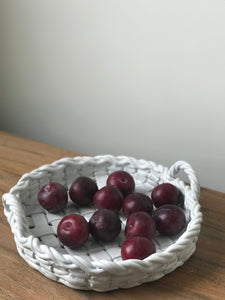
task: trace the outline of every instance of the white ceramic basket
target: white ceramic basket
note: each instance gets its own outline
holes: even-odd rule
[[[12,229],[19,254],[29,265],[51,279],[57,281],[75,289],[105,291],[136,286],[146,282],[154,281],[173,271],[180,266],[192,255],[196,248],[196,244],[200,231],[202,216],[198,200],[199,194],[199,186],[195,173],[190,165],[183,161],[178,161],[169,168],[157,164],[151,161],[139,160],[131,157],[103,155],[94,157],[86,157],[64,158],[48,165],[43,166],[29,173],[23,175],[16,185],[7,193],[3,195],[4,212]],[[187,220],[187,226],[181,234],[172,238],[156,235],[154,239],[157,252],[143,260],[121,260],[121,246],[125,239],[123,229],[119,236],[114,242],[106,243],[97,243],[91,236],[85,245],[75,251],[65,247],[59,241],[56,234],[57,226],[62,217],[71,213],[78,213],[82,215],[88,220],[95,210],[94,206],[78,208],[69,200],[67,207],[61,212],[57,214],[48,213],[39,204],[37,198],[38,193],[42,186],[52,181],[56,181],[68,187],[79,176],[88,176],[95,180],[100,188],[106,184],[106,177],[115,170],[126,170],[134,177],[137,191],[150,195],[153,188],[163,182],[170,182],[179,188],[184,195],[184,209]],[[187,186],[182,180],[176,177],[180,170],[184,172],[191,184]],[[121,212],[122,228],[124,229],[126,219]]]

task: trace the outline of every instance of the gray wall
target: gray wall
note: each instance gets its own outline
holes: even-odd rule
[[[38,0],[22,0],[18,1],[0,0],[0,78],[1,90],[0,129],[90,155],[105,154],[123,154],[151,160],[168,166],[178,160],[183,159],[191,163],[196,170],[202,186],[225,192],[224,176],[225,160],[225,113],[225,1],[195,0],[191,1],[175,0],[147,1],[137,0],[85,0]]]

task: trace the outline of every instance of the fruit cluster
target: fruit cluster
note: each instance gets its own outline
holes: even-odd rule
[[[78,206],[85,206],[93,202],[96,209],[88,222],[83,216],[76,214],[71,214],[64,217],[59,223],[57,229],[57,234],[60,241],[66,246],[73,248],[82,246],[89,238],[90,233],[96,241],[108,242],[114,240],[121,233],[121,221],[119,215],[120,210],[126,218],[125,233],[126,239],[121,248],[121,256],[123,260],[130,259],[143,259],[156,252],[155,245],[153,241],[156,232],[162,235],[171,236],[178,234],[183,230],[186,224],[186,220],[184,212],[178,205],[182,202],[183,196],[179,189],[170,183],[164,183],[160,184],[153,189],[151,195],[151,199],[147,194],[135,192],[135,182],[132,176],[126,172],[121,170],[114,172],[108,176],[105,186],[99,189],[95,181],[88,177],[79,177],[74,181],[70,187],[69,192],[70,199]],[[66,188],[59,183],[55,182],[51,182],[43,187],[38,194],[38,201],[42,207],[52,213],[56,213],[66,207],[68,200],[68,194]]]

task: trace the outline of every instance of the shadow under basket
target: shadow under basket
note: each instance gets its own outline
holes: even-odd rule
[[[19,255],[31,266],[43,274],[48,278],[75,289],[100,291],[102,292],[122,288],[134,287],[146,282],[154,281],[173,271],[186,262],[196,249],[196,244],[200,231],[202,216],[198,200],[199,196],[199,185],[194,171],[188,163],[183,161],[178,161],[169,168],[150,161],[124,156],[101,155],[93,157],[87,157],[63,158],[51,164],[41,166],[29,173],[24,174],[15,186],[2,197],[4,208],[4,212],[11,227]],[[96,209],[92,204],[86,207],[76,207],[70,199],[65,209],[56,214],[49,213],[38,204],[38,193],[43,186],[50,182],[58,182],[69,188],[76,178],[80,176],[87,176],[96,181],[99,189],[105,185],[108,175],[117,170],[124,170],[130,173],[135,181],[135,191],[144,193],[150,196],[153,188],[159,184],[166,182],[172,183],[180,189],[184,196],[183,209],[188,223],[182,233],[171,238],[155,234],[154,241],[156,248],[156,252],[143,260],[132,259],[128,260],[121,260],[121,246],[125,240],[124,231],[126,219],[121,212],[122,231],[115,241],[109,243],[97,242],[90,236],[89,240],[81,247],[74,250],[63,246],[57,236],[57,225],[63,217],[72,213],[77,213],[81,215],[88,221]],[[189,181],[188,185],[177,176],[180,171],[186,174]]]

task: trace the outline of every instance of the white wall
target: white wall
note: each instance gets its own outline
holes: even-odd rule
[[[123,154],[151,160],[169,166],[174,162],[181,159],[188,161],[196,169],[202,186],[225,192],[225,133],[225,1],[195,0],[154,0],[101,0],[22,0],[18,1],[0,0],[0,29],[1,91],[0,129],[90,155],[105,154]]]

